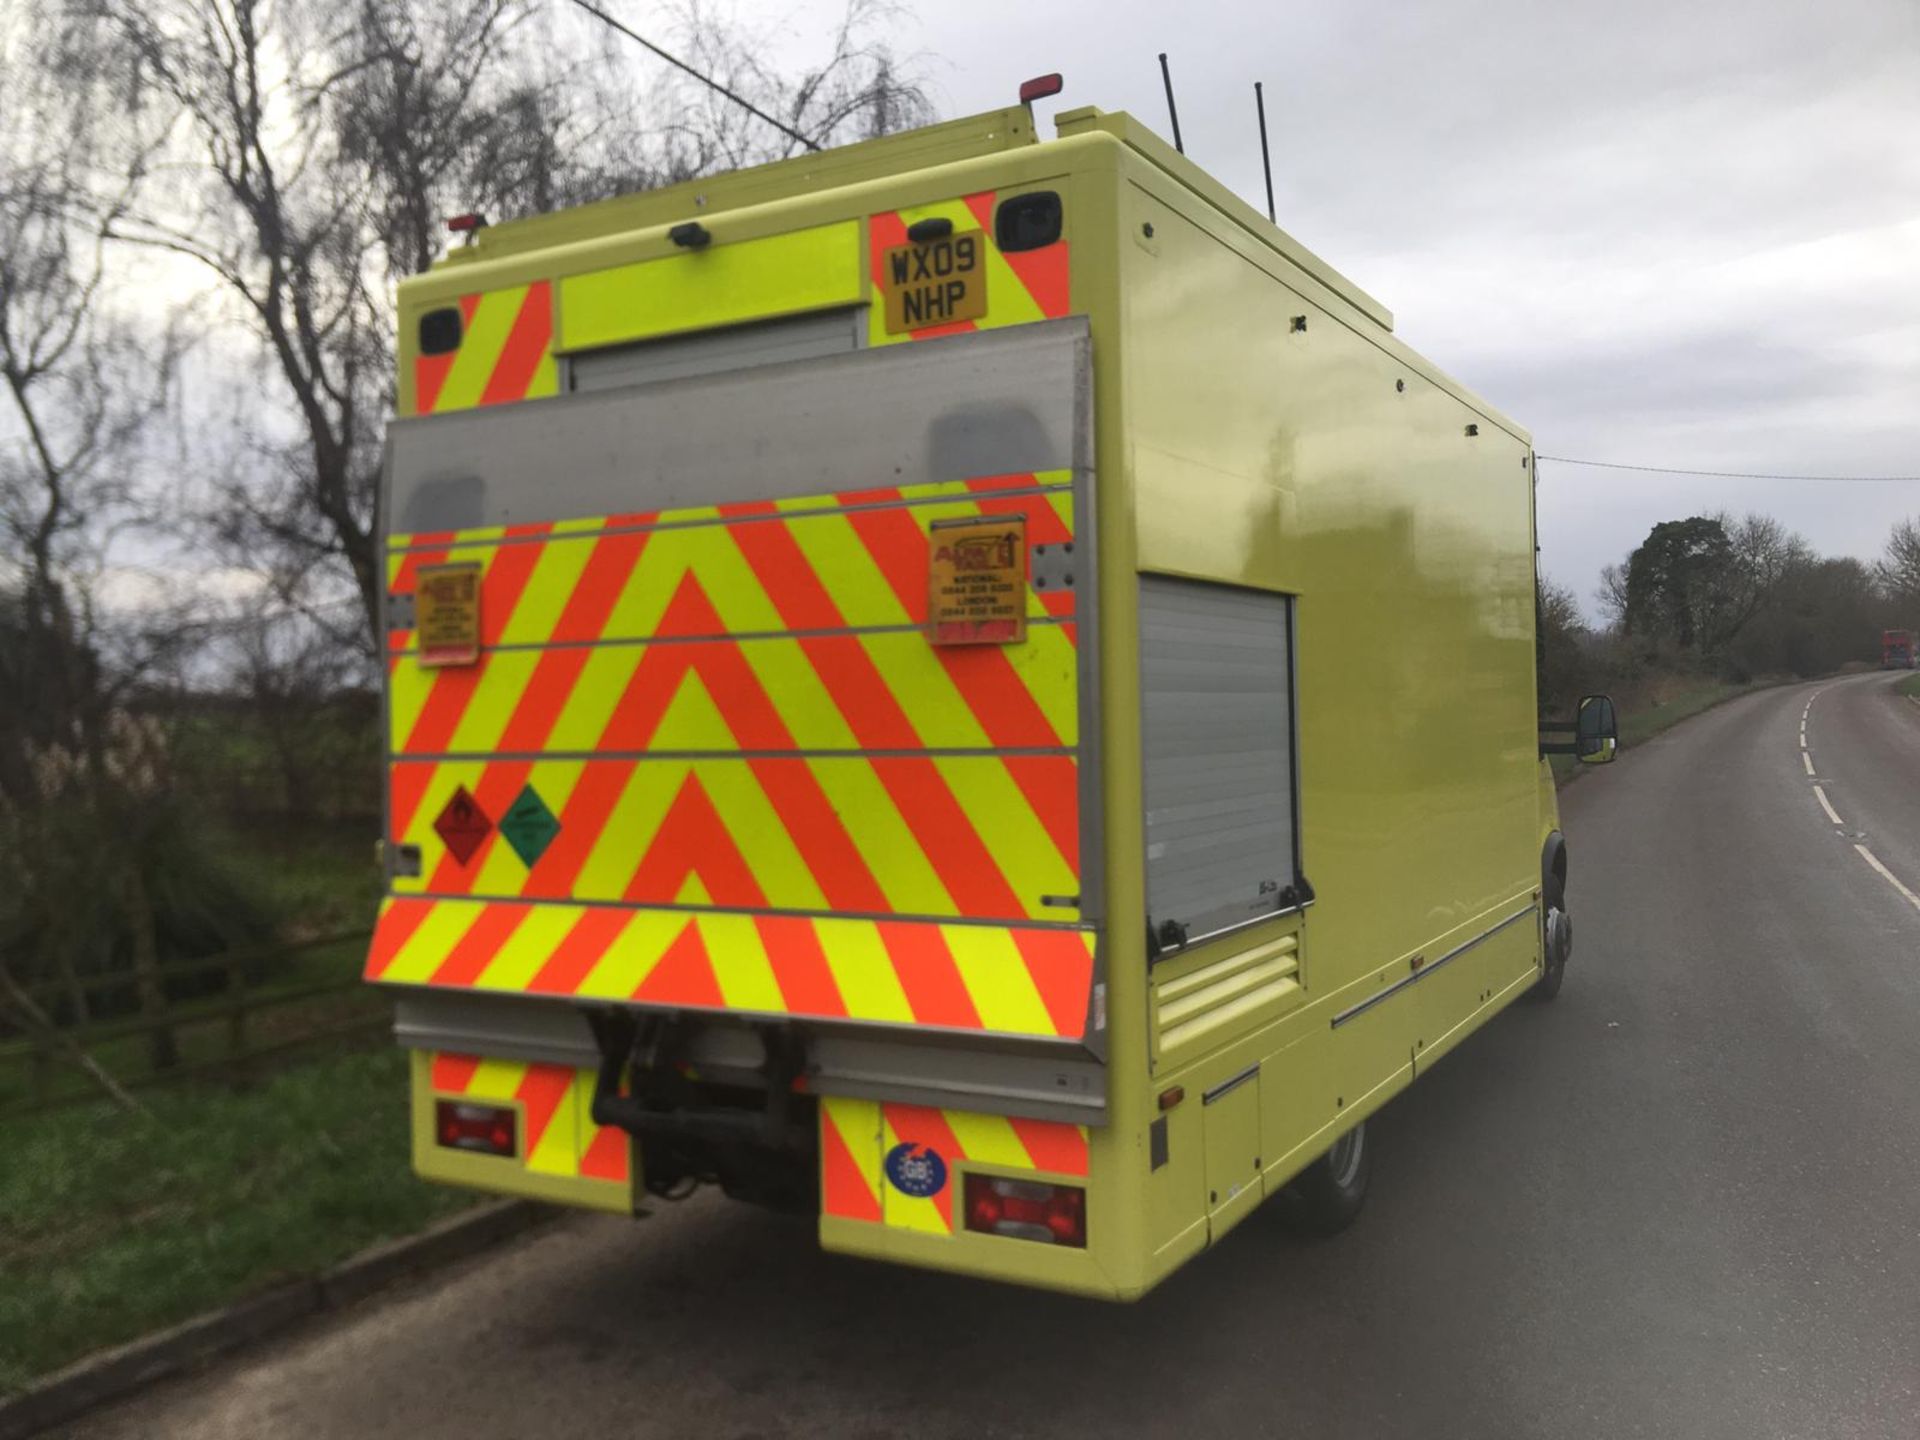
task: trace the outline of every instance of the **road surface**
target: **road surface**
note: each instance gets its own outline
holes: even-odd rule
[[[1138,1306],[1116,1308],[822,1256],[804,1225],[703,1197],[642,1225],[580,1216],[451,1273],[144,1395],[73,1430],[89,1440],[156,1437],[527,1440],[550,1436],[895,1437],[1288,1435],[1314,1437],[1903,1437],[1920,1436],[1920,899],[1920,808],[1920,711],[1876,674],[1756,694],[1699,717],[1567,791],[1577,955],[1559,1001],[1513,1008],[1379,1117],[1373,1201],[1358,1227],[1330,1243],[1298,1240],[1264,1211]]]

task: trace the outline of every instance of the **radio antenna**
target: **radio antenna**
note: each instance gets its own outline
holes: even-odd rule
[[[1184,155],[1184,152],[1167,55],[1164,51],[1158,55],[1171,122],[1176,151]]]
[[[1270,222],[1277,223],[1275,209],[1272,174],[1268,141],[1268,132],[1264,109],[1263,90],[1261,82],[1255,81],[1254,86],[1261,145],[1267,209]]]

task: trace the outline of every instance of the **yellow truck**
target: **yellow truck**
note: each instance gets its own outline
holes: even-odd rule
[[[1049,142],[1024,106],[488,229],[400,290],[399,398],[384,488],[388,883],[365,973],[396,996],[396,1037],[411,1053],[414,1166],[432,1180],[633,1215],[711,1182],[737,1197],[814,1214],[826,1249],[1114,1299],[1136,1298],[1279,1191],[1309,1224],[1333,1229],[1358,1212],[1369,1172],[1365,1119],[1513,998],[1557,988],[1571,940],[1549,751],[1611,758],[1611,704],[1583,703],[1574,740],[1543,742],[1537,714],[1533,464],[1527,435],[1397,341],[1387,310],[1129,117],[1088,108],[1061,114]]]

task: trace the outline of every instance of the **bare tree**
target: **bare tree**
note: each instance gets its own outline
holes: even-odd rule
[[[1731,563],[1716,598],[1710,625],[1703,637],[1705,650],[1718,655],[1767,608],[1783,600],[1787,579],[1813,566],[1816,558],[1806,540],[1772,517],[1754,512],[1738,519],[1723,511],[1715,517],[1727,536]]]
[[[1874,579],[1888,600],[1898,608],[1898,612],[1910,620],[1920,612],[1920,517],[1902,519],[1892,527],[1883,557],[1874,567]]]
[[[0,190],[0,534],[6,538],[6,618],[0,629],[0,674],[11,696],[31,695],[35,703],[0,706],[0,815],[14,874],[5,927],[20,928],[22,897],[43,896],[55,883],[43,821],[55,811],[82,814],[100,833],[97,892],[71,901],[119,908],[130,940],[143,1010],[163,1010],[151,900],[141,868],[114,844],[120,832],[108,815],[140,732],[116,725],[118,706],[144,667],[138,661],[108,670],[102,653],[115,639],[101,628],[91,580],[102,560],[111,522],[130,505],[129,474],[142,433],[159,408],[172,349],[142,345],[132,327],[106,305],[105,236],[134,203],[154,140],[127,105],[119,74],[86,16],[35,4],[11,14],[0,40],[0,158],[8,180]],[[71,952],[52,946],[79,1016],[87,1009]],[[163,1027],[153,1031],[156,1064],[173,1060],[173,1035]],[[8,996],[22,993],[11,974],[0,973]],[[144,648],[138,642],[118,647],[122,660]]]
[[[497,219],[767,156],[769,143],[711,95],[677,96],[673,126],[652,136],[643,129],[648,108],[624,71],[573,65],[536,0],[317,0],[298,6],[255,0],[103,0],[143,72],[185,115],[187,180],[171,194],[116,223],[115,235],[192,257],[235,299],[291,400],[296,424],[277,435],[279,466],[269,481],[230,485],[221,502],[221,541],[257,567],[268,556],[284,599],[307,607],[344,579],[359,602],[358,642],[373,648],[380,578],[372,541],[376,476],[394,379],[392,283],[427,266],[439,251],[441,216],[478,208]],[[682,13],[689,46],[734,83],[824,138],[911,122],[927,108],[885,47],[867,38],[879,8],[855,0],[823,65],[791,81],[777,75],[745,44],[694,7]],[[595,32],[604,57],[620,41]]]
[[[1618,628],[1625,626],[1628,609],[1627,567],[1624,562],[1619,564],[1609,564],[1602,567],[1599,583],[1594,593],[1594,597],[1609,625]]]

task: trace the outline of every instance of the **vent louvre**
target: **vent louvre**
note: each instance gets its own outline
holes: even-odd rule
[[[1300,994],[1298,936],[1287,935],[1156,984],[1155,993],[1159,1058],[1180,1058],[1229,1039],[1278,1013]]]

